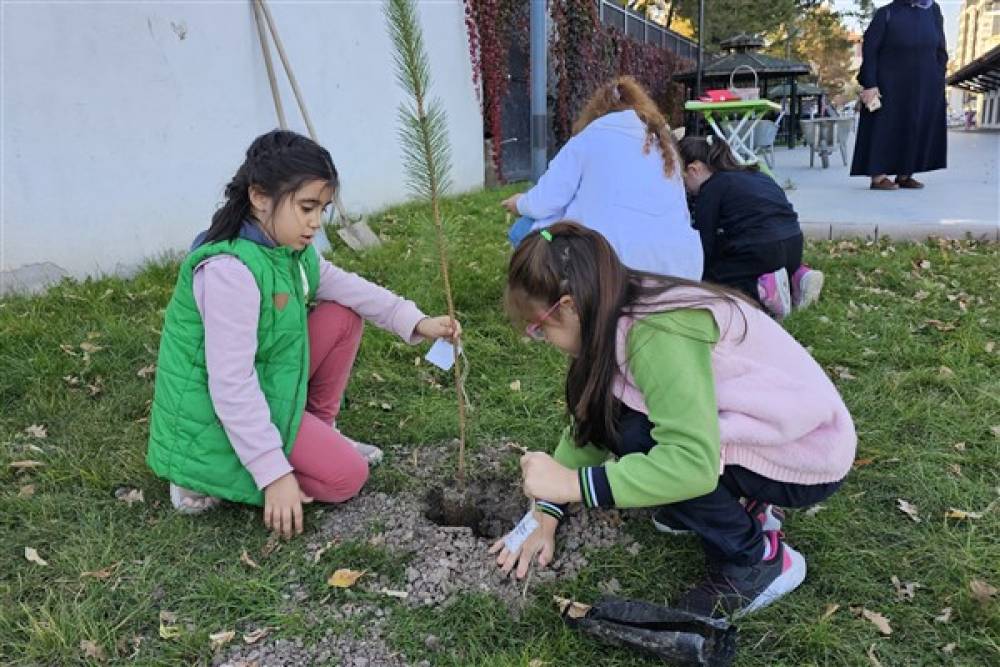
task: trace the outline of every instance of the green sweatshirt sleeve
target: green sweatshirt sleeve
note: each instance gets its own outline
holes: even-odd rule
[[[630,371],[645,401],[653,428],[651,434],[656,443],[646,454],[634,453],[600,466],[580,468],[579,472],[582,495],[587,506],[646,507],[674,503],[707,494],[717,487],[719,474],[720,450],[719,423],[711,358],[712,350],[720,335],[710,311],[699,309],[683,309],[651,316],[635,325],[629,336]]]
[[[600,465],[608,459],[609,455],[608,450],[598,448],[590,444],[583,447],[578,446],[572,438],[571,427],[567,426],[564,430],[553,456],[556,461],[567,468],[576,469],[584,467]]]

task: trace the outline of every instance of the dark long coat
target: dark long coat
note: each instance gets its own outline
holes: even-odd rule
[[[945,168],[947,151],[947,127],[945,89],[945,70],[947,59],[942,13],[936,2],[924,10],[910,0],[896,0],[876,11],[863,39],[863,60],[858,79],[863,88],[879,87],[882,97],[882,108],[870,113],[863,104],[850,175],[911,174]]]

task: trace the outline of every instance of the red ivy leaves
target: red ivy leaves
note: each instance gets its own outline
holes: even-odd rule
[[[644,85],[670,120],[675,123],[682,119],[683,88],[670,80],[673,74],[690,63],[668,50],[651,44],[642,44],[601,23],[596,2],[589,0],[550,0],[549,7],[554,30],[549,44],[550,58],[556,81],[553,126],[557,141],[562,144],[571,137],[573,120],[597,86],[615,75],[632,74]],[[526,3],[521,0],[464,0],[474,85],[482,87],[481,101],[486,129],[492,140],[493,158],[497,174],[502,180],[502,103],[507,91],[509,76],[509,52],[514,37],[526,43],[528,30]]]

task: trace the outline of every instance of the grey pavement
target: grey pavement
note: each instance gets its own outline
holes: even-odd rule
[[[921,239],[926,237],[965,238],[967,234],[977,238],[1000,241],[1000,132],[950,130],[948,137],[948,168],[916,176],[927,186],[921,190],[871,191],[868,177],[849,177],[849,166],[844,166],[838,150],[830,158],[830,167],[823,170],[818,154],[815,167],[809,168],[809,149],[775,147],[776,165],[774,171],[779,183],[786,185],[789,180],[794,187],[786,192],[799,214],[804,232],[811,238],[880,237]]]

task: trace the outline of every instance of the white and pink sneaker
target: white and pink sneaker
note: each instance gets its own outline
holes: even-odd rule
[[[818,301],[824,284],[825,276],[821,271],[815,270],[803,263],[794,273],[791,280],[791,288],[792,304],[795,309],[803,309]]]
[[[790,314],[792,309],[792,304],[788,273],[786,269],[782,268],[776,271],[762,275],[758,279],[758,296],[765,309],[777,320],[782,320]]]

